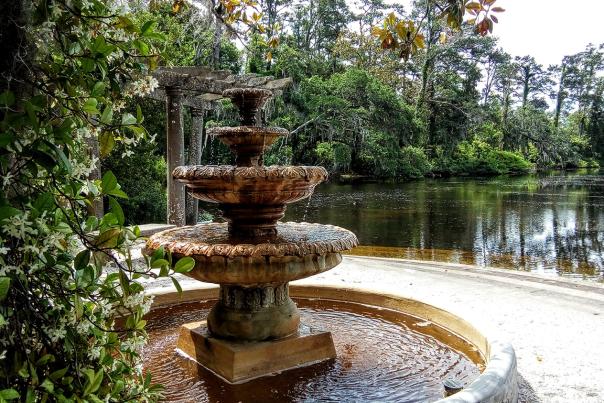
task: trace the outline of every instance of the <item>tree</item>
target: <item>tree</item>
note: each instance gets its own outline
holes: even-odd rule
[[[529,101],[535,101],[536,97],[540,95],[549,94],[552,84],[551,78],[546,70],[539,64],[535,60],[532,56],[525,56],[521,57],[516,57],[514,61],[517,73],[516,80],[521,96],[521,107],[525,109]]]

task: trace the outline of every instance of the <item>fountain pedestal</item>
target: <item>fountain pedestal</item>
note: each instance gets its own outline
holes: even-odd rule
[[[277,373],[289,369],[324,361],[337,357],[331,333],[311,328],[302,324],[295,334],[277,340],[254,342],[227,340],[215,337],[209,332],[206,322],[193,322],[181,326],[177,347],[188,356],[230,383],[242,383],[260,377]]]
[[[205,322],[190,323],[182,326],[177,348],[230,383],[237,383],[289,369],[319,362],[336,357],[331,333],[309,329],[300,323],[300,316],[296,306],[289,296],[289,281],[300,279],[331,269],[342,261],[341,252],[356,246],[358,240],[350,231],[330,225],[278,222],[283,216],[287,204],[309,197],[316,186],[328,177],[323,167],[291,166],[263,166],[262,154],[285,130],[252,126],[264,101],[271,95],[269,91],[246,89],[224,91],[240,109],[243,126],[234,128],[215,128],[208,132],[231,148],[236,155],[237,166],[197,166],[177,167],[173,172],[174,178],[185,183],[190,194],[200,200],[218,203],[228,223],[213,223],[173,229],[153,235],[147,243],[146,254],[162,248],[177,258],[192,256],[197,264],[187,275],[201,281],[220,284],[220,296]]]

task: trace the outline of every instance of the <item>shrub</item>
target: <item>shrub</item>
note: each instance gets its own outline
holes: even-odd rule
[[[398,170],[400,175],[407,178],[420,178],[432,171],[433,167],[423,149],[419,147],[408,146],[401,148],[400,153]]]
[[[142,113],[123,109],[128,97],[150,93],[157,83],[148,74],[148,67],[156,62],[150,55],[155,51],[150,41],[160,39],[149,24],[138,26],[102,0],[62,1],[33,0],[13,3],[12,16],[3,16],[12,29],[22,33],[23,42],[15,41],[9,71],[0,71],[0,78],[13,77],[0,85],[0,155],[0,297],[0,400],[44,401],[144,401],[158,398],[158,390],[142,372],[140,351],[146,340],[144,315],[152,302],[136,279],[142,276],[166,276],[190,270],[194,263],[190,258],[181,259],[172,270],[171,258],[159,251],[142,266],[133,264],[130,249],[139,234],[139,229],[124,227],[125,217],[119,201],[128,198],[112,172],[106,172],[101,179],[88,179],[98,161],[88,155],[89,145],[99,142],[102,157],[110,153],[116,142],[131,146],[146,138]],[[99,218],[89,213],[89,207],[103,196],[108,201],[109,211]],[[107,263],[112,265],[112,272],[104,271]],[[151,272],[152,264],[160,273]]]
[[[533,165],[519,153],[495,149],[482,140],[475,138],[473,140],[461,142],[450,156],[441,155],[440,160],[437,164],[444,171],[454,175],[465,174],[492,175],[511,174],[517,174],[529,172]]]

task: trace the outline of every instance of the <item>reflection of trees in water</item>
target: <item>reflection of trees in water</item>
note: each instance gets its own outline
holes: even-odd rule
[[[306,220],[343,226],[355,232],[363,245],[379,246],[373,253],[391,256],[497,266],[537,271],[555,271],[573,275],[601,276],[604,271],[602,248],[604,241],[604,176],[568,175],[532,176],[475,180],[466,179],[428,180],[399,184],[327,185],[319,187],[306,212]],[[299,220],[306,209],[305,202],[289,206],[286,220]]]
[[[598,205],[593,203],[592,197],[603,197],[582,181],[578,184],[567,177],[544,177],[529,182],[525,189],[530,188],[530,198],[523,198],[519,203],[514,200],[519,194],[515,192],[507,192],[501,193],[488,188],[482,191],[493,199],[487,210],[481,212],[473,211],[481,217],[475,231],[481,237],[473,246],[480,254],[482,264],[504,265],[532,270],[541,270],[554,269],[560,272],[591,276],[595,276],[604,271],[604,259],[602,255],[602,230],[596,227],[604,218]],[[517,219],[509,219],[510,215],[516,215]]]

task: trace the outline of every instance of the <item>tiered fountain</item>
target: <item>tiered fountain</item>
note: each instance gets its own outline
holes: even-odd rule
[[[300,316],[296,305],[289,296],[289,281],[304,278],[330,269],[342,262],[341,252],[355,247],[358,241],[352,232],[335,226],[294,222],[280,223],[287,204],[309,197],[316,186],[328,177],[324,168],[312,166],[263,166],[262,153],[279,137],[287,134],[286,130],[255,126],[260,109],[272,94],[268,90],[250,89],[232,89],[224,92],[239,109],[242,126],[215,128],[209,133],[230,147],[236,156],[236,166],[180,166],[173,171],[174,178],[186,184],[189,193],[200,200],[218,203],[228,223],[208,223],[168,230],[152,236],[147,243],[147,254],[162,247],[176,257],[191,256],[196,260],[196,266],[188,275],[200,281],[220,284],[220,294],[206,321],[185,324],[181,327],[178,348],[199,363],[233,384],[288,369],[322,361],[336,357],[331,333],[307,327],[300,323]]]

